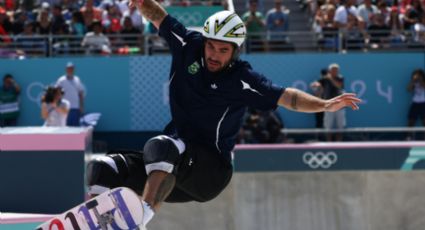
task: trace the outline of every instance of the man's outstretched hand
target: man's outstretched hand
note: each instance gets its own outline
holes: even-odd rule
[[[358,110],[359,108],[358,103],[360,103],[362,99],[357,98],[355,93],[345,93],[343,94],[333,98],[326,101],[325,111],[334,112],[339,110],[345,107],[350,107],[354,110]]]

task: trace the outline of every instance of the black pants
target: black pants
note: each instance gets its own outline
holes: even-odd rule
[[[191,201],[206,202],[218,196],[230,182],[233,172],[233,168],[230,162],[216,150],[208,149],[200,145],[191,143],[186,143],[186,151],[181,154],[175,166],[173,173],[176,177],[176,184],[172,191],[165,201],[168,202],[186,202]],[[123,154],[129,167],[129,173],[122,186],[128,187],[134,190],[140,195],[142,194],[147,177],[143,160],[143,154],[139,152],[129,151],[125,152],[117,151],[110,152],[115,153],[119,152]]]

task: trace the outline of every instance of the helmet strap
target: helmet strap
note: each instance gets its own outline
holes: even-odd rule
[[[234,47],[232,58],[231,61],[232,59],[232,63],[233,62],[239,59],[241,49],[237,46],[235,45],[233,45]]]

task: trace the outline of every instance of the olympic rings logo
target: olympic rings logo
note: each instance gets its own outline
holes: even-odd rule
[[[303,155],[303,162],[313,169],[321,168],[326,169],[330,167],[337,162],[338,158],[337,154],[332,151],[324,153],[325,152],[314,152],[316,153],[310,152],[305,152]]]
[[[188,26],[198,26],[203,24],[203,17],[201,13],[199,12],[175,12],[175,14],[174,16],[185,25]]]
[[[43,83],[39,82],[31,82],[26,89],[26,94],[29,100],[39,105],[40,106],[42,95],[43,97],[44,91],[46,87]]]

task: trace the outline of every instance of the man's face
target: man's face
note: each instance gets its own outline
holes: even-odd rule
[[[257,3],[255,2],[251,2],[250,1],[249,8],[251,12],[256,12],[257,10]]]
[[[339,72],[339,68],[335,67],[332,67],[329,71],[330,75],[334,77],[337,76],[338,76]]]
[[[74,72],[74,67],[67,67],[66,70],[67,76],[72,76]]]
[[[281,11],[282,7],[282,5],[280,1],[276,1],[275,4],[275,8],[277,11]]]
[[[7,77],[3,79],[3,86],[7,88],[11,86],[12,86],[12,79],[11,78],[7,78]]]
[[[207,69],[211,72],[217,72],[225,68],[229,64],[231,60],[233,55],[234,47],[231,43],[207,39],[205,43],[204,51]]]

